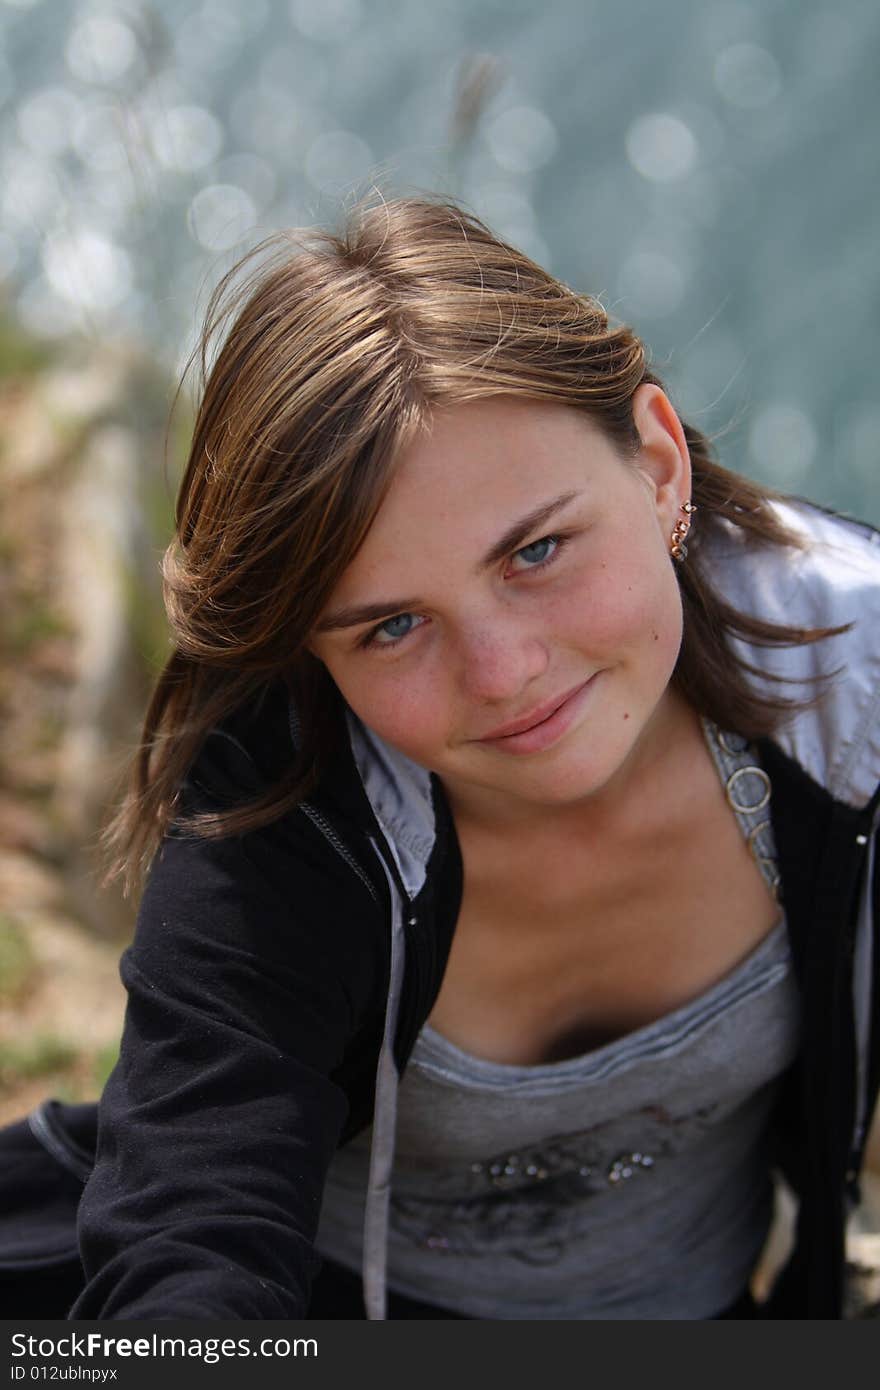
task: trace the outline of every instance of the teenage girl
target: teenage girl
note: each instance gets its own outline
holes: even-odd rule
[[[356,208],[342,232],[279,237],[221,285],[206,332],[204,387],[163,574],[173,646],[149,706],[128,792],[104,838],[131,885],[146,871],[135,937],[121,964],[130,999],[121,1054],[97,1112],[50,1102],[6,1141],[72,1173],[63,1292],[75,1318],[461,1317],[487,1319],[698,1319],[754,1315],[751,1286],[783,1175],[799,1206],[793,1249],[765,1315],[840,1317],[844,1234],[878,1082],[875,831],[880,775],[880,555],[876,532],[722,469],[705,436],[681,419],[636,336],[448,200],[426,197]]]

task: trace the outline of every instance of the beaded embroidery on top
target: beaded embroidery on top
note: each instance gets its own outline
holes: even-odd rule
[[[755,750],[743,736],[720,730],[708,719],[700,717],[707,744],[722,778],[727,799],[745,832],[749,847],[767,884],[778,902],[782,901],[781,882],[769,810],[771,791],[770,777],[759,764]]]

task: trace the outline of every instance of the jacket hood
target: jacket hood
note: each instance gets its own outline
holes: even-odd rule
[[[838,800],[859,809],[875,796],[880,755],[880,533],[868,525],[824,511],[803,501],[773,504],[779,519],[807,544],[803,550],[757,545],[742,530],[722,525],[706,547],[712,582],[735,607],[771,622],[826,627],[854,624],[848,632],[810,644],[793,647],[757,647],[737,639],[732,643],[742,657],[756,668],[754,682],[759,689],[800,699],[816,695],[818,675],[846,677],[830,681],[824,700],[814,708],[798,712],[774,735],[774,741]]]

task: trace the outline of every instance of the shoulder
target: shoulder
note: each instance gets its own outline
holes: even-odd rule
[[[754,679],[757,686],[801,700],[816,694],[816,677],[828,676],[826,697],[813,709],[803,710],[786,721],[775,737],[780,747],[838,799],[857,807],[869,801],[880,780],[880,533],[867,524],[823,510],[799,498],[772,504],[781,521],[803,541],[799,548],[757,543],[745,533],[725,527],[708,538],[705,570],[718,594],[738,609],[772,623],[811,627],[851,626],[844,632],[813,643],[790,646],[763,646],[733,638],[738,653],[756,669]]]

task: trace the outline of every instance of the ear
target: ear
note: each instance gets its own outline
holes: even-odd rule
[[[681,422],[670,400],[660,387],[650,383],[643,383],[635,392],[632,399],[634,422],[642,442],[639,453],[634,461],[654,494],[655,506],[662,525],[670,530],[678,517],[681,504],[691,496],[691,469],[689,452]]]

